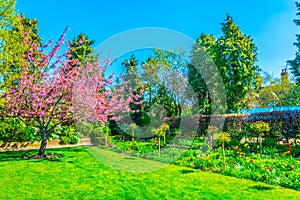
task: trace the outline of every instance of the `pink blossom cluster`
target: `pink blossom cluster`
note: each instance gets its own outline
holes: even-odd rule
[[[73,88],[73,107],[76,119],[82,120],[95,121],[99,122],[103,124],[109,119],[114,120],[119,120],[124,113],[131,112],[136,112],[135,110],[131,110],[129,106],[130,103],[141,104],[142,102],[137,100],[141,97],[143,93],[142,89],[139,94],[134,95],[130,87],[127,91],[124,85],[118,86],[113,84],[114,73],[105,78],[105,72],[107,67],[111,65],[110,59],[104,59],[102,67],[88,63],[86,65],[82,70],[77,77],[75,84]]]
[[[57,125],[63,122],[71,119],[84,120],[91,120],[105,123],[109,118],[117,120],[121,117],[120,113],[132,111],[128,108],[130,103],[136,101],[135,103],[142,103],[136,100],[143,94],[133,95],[131,90],[125,91],[124,86],[116,87],[113,84],[113,75],[105,78],[105,70],[111,63],[109,59],[105,59],[102,66],[98,63],[94,64],[88,63],[83,66],[79,61],[70,59],[70,54],[67,50],[62,56],[57,54],[64,42],[65,33],[68,29],[68,26],[62,35],[56,45],[51,46],[51,50],[46,53],[45,49],[51,45],[52,41],[43,46],[40,46],[25,38],[23,42],[30,47],[29,51],[22,54],[27,62],[21,67],[22,73],[21,78],[17,85],[12,86],[8,92],[4,93],[5,101],[5,115],[16,116],[23,118],[30,118],[38,122],[40,128],[46,129],[53,128]]]

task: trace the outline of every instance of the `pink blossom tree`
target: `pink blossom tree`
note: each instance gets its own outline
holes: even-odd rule
[[[20,81],[16,86],[12,86],[9,91],[3,94],[5,98],[5,109],[3,115],[9,116],[18,117],[27,124],[38,127],[40,131],[42,141],[36,158],[44,157],[49,134],[61,123],[75,119],[78,120],[91,120],[99,122],[103,124],[111,118],[117,120],[122,116],[117,114],[131,111],[129,107],[129,103],[134,101],[139,95],[132,95],[130,91],[125,95],[124,87],[113,87],[113,75],[105,78],[105,70],[112,62],[108,59],[104,59],[103,63],[92,64],[88,63],[84,66],[77,60],[70,60],[70,54],[66,51],[62,56],[58,54],[64,42],[64,39],[68,26],[57,43],[51,47],[49,53],[45,53],[52,41],[43,46],[38,45],[29,40],[24,40],[24,45],[30,46],[29,51],[21,55],[28,61],[21,67],[22,73]],[[79,66],[74,68],[73,66]]]

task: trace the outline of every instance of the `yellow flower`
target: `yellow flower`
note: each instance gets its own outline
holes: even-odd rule
[[[231,138],[230,140],[230,134],[226,132],[222,132],[218,134],[218,138],[220,142],[230,142]]]

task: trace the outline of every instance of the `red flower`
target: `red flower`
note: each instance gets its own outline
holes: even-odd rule
[[[289,149],[288,147],[288,151],[292,151],[293,149],[291,146]]]
[[[265,170],[270,171],[271,171],[271,168],[267,166],[266,168],[265,166]]]
[[[249,162],[253,162],[252,158],[251,160],[250,158]]]

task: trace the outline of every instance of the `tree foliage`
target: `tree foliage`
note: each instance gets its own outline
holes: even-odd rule
[[[205,114],[211,114],[212,99],[210,94],[208,88],[206,81],[202,75],[204,70],[206,70],[207,66],[209,62],[206,57],[209,57],[207,56],[203,56],[200,63],[197,64],[201,65],[200,67],[201,71],[200,72],[198,68],[197,70],[192,64],[187,65],[188,71],[188,81],[196,95],[197,95],[198,101],[198,107],[196,113]],[[205,54],[204,52],[208,53],[210,57],[209,59],[215,58],[216,54],[215,48],[217,43],[217,41],[214,37],[213,35],[210,35],[202,33],[198,39],[197,38],[197,42],[193,47],[193,53],[197,51],[204,51],[200,54]]]
[[[164,140],[164,143],[166,143],[166,136],[167,132],[169,129],[170,128],[168,124],[165,123],[163,124],[159,127],[157,128],[153,128],[152,130],[153,134],[159,137],[163,136]]]
[[[86,34],[82,33],[79,34],[79,35],[72,40],[68,42],[69,46],[68,54],[69,54],[71,60],[77,60],[82,64],[89,63],[87,62],[94,63],[97,61],[97,57],[98,56],[94,55],[94,50],[92,46],[95,42],[94,40],[90,40],[88,36]]]
[[[42,39],[38,34],[39,31],[37,27],[37,20],[33,18],[33,20],[26,18],[24,14],[18,16],[13,18],[9,27],[7,26],[0,30],[1,34],[1,38],[0,67],[0,72],[2,80],[2,85],[4,90],[8,88],[12,85],[17,83],[20,81],[21,71],[21,66],[27,62],[22,54],[28,53],[29,49],[28,45],[24,45],[24,40],[28,41],[33,44],[34,43],[40,46]],[[31,70],[33,71],[37,69],[32,67]]]
[[[74,118],[80,121],[95,121],[105,125],[109,118],[117,120],[121,117],[119,112],[126,112],[130,111],[128,106],[134,99],[130,92],[128,98],[123,95],[124,87],[116,88],[113,91],[109,89],[113,82],[113,74],[105,79],[104,74],[106,68],[111,65],[110,59],[106,59],[100,68],[99,63],[88,63],[83,67],[77,59],[71,60],[67,53],[63,55],[58,55],[58,51],[64,42],[66,30],[57,43],[50,49],[49,53],[43,53],[47,45],[42,46],[33,42],[29,39],[23,41],[25,46],[29,49],[26,53],[22,54],[26,62],[20,66],[21,70],[21,77],[19,82],[10,86],[9,91],[4,93],[5,100],[4,113],[0,114],[8,116],[19,117],[22,121],[38,128],[40,132],[42,141],[38,155],[39,158],[45,156],[45,151],[48,137],[54,130],[57,126]],[[31,73],[31,67],[37,68],[38,73]],[[75,68],[72,66],[81,66]]]
[[[256,75],[259,69],[255,63],[257,59],[257,48],[250,37],[242,33],[239,27],[235,24],[233,18],[229,14],[221,25],[222,35],[217,39],[211,35],[201,34],[196,43],[201,46],[210,56],[216,65],[221,75],[225,87],[227,102],[227,108],[228,112],[237,112],[242,108],[247,106],[246,99],[247,94],[255,85],[256,79]],[[195,75],[199,77],[191,78],[191,80],[198,81],[198,84],[194,84],[199,96],[205,103],[210,101],[210,99],[204,84],[199,75]],[[206,104],[200,103],[201,106]]]
[[[227,102],[228,110],[232,111],[237,112],[242,108],[246,106],[245,98],[248,91],[254,87],[256,75],[258,68],[255,64],[255,62],[257,59],[257,48],[250,37],[241,33],[240,28],[236,25],[231,17],[228,14],[227,17],[223,23],[221,23],[222,29],[222,36],[218,39],[217,50],[217,58],[215,62],[221,74],[225,86]]]
[[[259,89],[258,92],[258,96],[256,100],[257,106],[262,107],[266,107],[287,106],[295,106],[300,105],[299,94],[299,86],[292,82],[289,82],[288,75],[285,68],[281,75],[281,81],[279,78],[273,77],[267,73],[265,72],[263,77],[262,78],[264,85],[264,86]]]
[[[138,118],[143,116],[143,112],[149,112],[152,106],[156,104],[161,105],[166,111],[166,116],[179,116],[181,112],[181,106],[183,106],[183,92],[186,87],[187,81],[187,75],[183,72],[186,68],[187,62],[175,52],[171,51],[167,51],[155,49],[153,54],[145,61],[144,61],[139,65],[138,61],[133,54],[129,59],[123,61],[122,64],[125,69],[125,73],[123,77],[132,88],[136,88],[135,89],[137,93],[142,87],[144,89],[143,104],[140,109],[144,111],[137,113],[133,113]]]
[[[16,0],[2,0],[0,3],[0,19],[1,40],[4,39],[5,30],[8,30],[12,28],[16,22],[17,18],[17,12],[15,7],[16,3]]]
[[[298,49],[295,55],[295,56],[294,60],[290,60],[287,62],[290,67],[291,72],[292,71],[295,80],[298,85],[300,84],[300,34],[297,34],[296,37],[296,42],[294,44],[297,48]],[[297,11],[297,16],[300,16],[300,3],[298,2],[296,2]],[[297,26],[300,26],[300,19],[295,19],[294,21]]]

